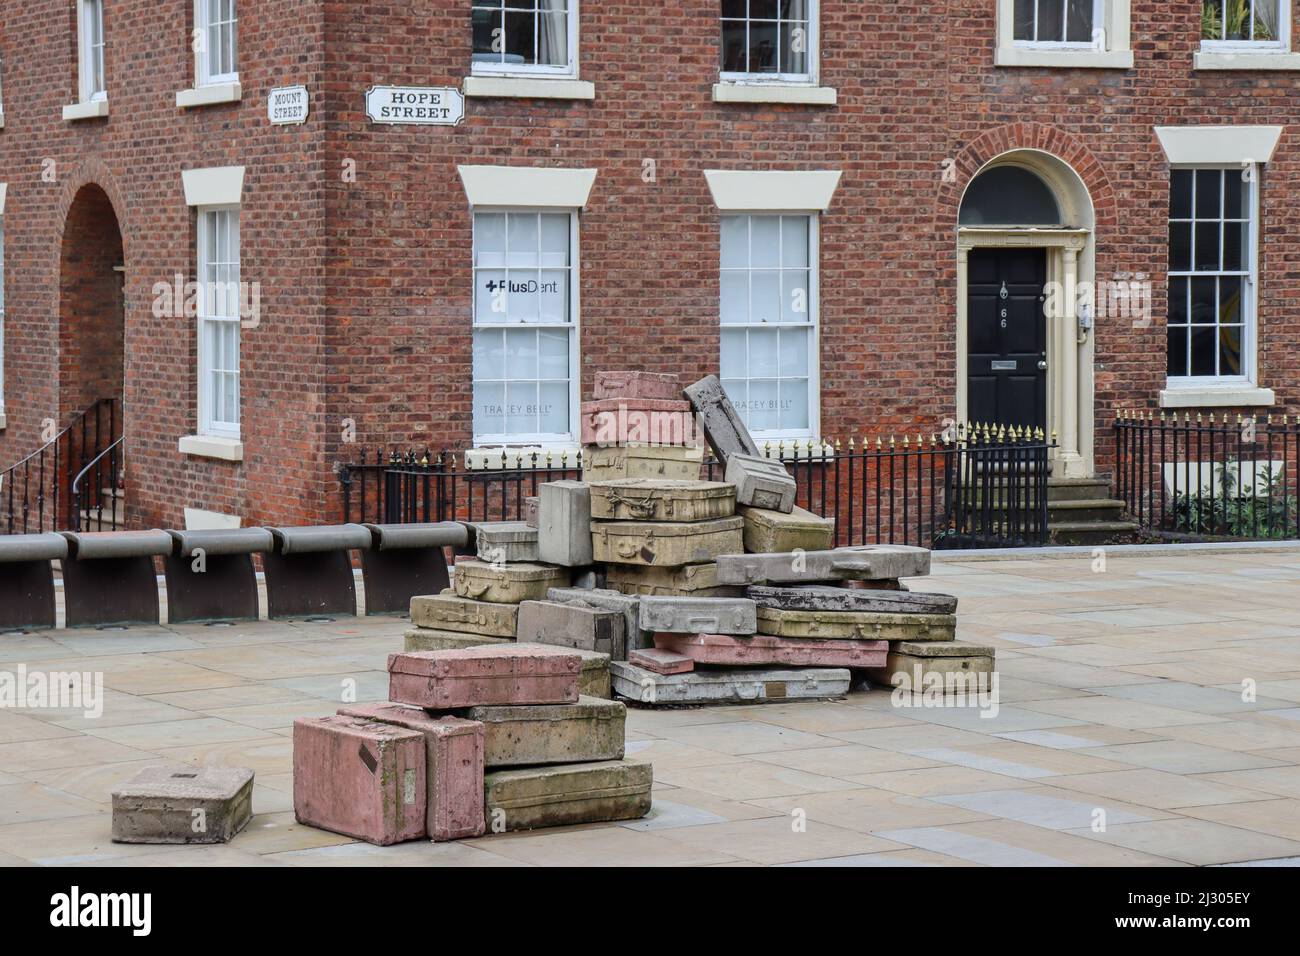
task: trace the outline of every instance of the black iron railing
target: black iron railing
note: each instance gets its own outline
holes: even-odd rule
[[[835,520],[837,546],[884,543],[908,544],[941,549],[1040,546],[1047,541],[1047,481],[1050,446],[1044,436],[1015,429],[967,426],[944,438],[915,436],[853,440],[769,444],[763,450],[768,457],[781,460],[797,481],[796,505]],[[425,450],[400,453],[374,451],[338,468],[342,519],[348,521],[521,520],[525,501],[544,482],[582,477],[582,453],[510,452],[476,453],[466,468],[462,455]],[[723,470],[716,461],[705,461],[702,478],[719,481]]]
[[[1153,535],[1175,539],[1288,539],[1300,537],[1300,509],[1297,505],[1297,478],[1300,461],[1300,417],[1274,414],[1262,419],[1252,416],[1172,414],[1127,411],[1115,421],[1117,494],[1139,526]]]
[[[118,438],[85,466],[75,477],[71,486],[71,496],[74,524],[72,530],[83,532],[121,531],[124,525],[124,494],[125,480],[123,462],[124,438]]]

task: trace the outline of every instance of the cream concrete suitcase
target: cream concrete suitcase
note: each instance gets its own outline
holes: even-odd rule
[[[475,634],[446,631],[428,628],[414,628],[404,631],[404,649],[409,652],[460,649],[467,647],[511,643],[511,638],[489,637]]]
[[[797,484],[780,460],[741,454],[733,454],[728,458],[724,477],[726,481],[735,485],[737,504],[788,513],[794,506]]]
[[[462,560],[457,562],[455,569],[454,586],[457,595],[464,598],[492,603],[517,604],[523,601],[544,599],[548,589],[552,587],[567,587],[571,581],[568,569],[535,563],[520,563],[495,566],[479,560]]]
[[[472,707],[457,713],[461,718],[482,723],[485,729],[485,763],[488,768],[615,760],[624,757],[626,708],[623,703],[580,695],[578,703],[552,706],[530,705]]]
[[[538,531],[521,521],[478,524],[476,538],[477,558],[492,565],[512,562],[535,562],[539,560],[538,541]]]
[[[700,480],[703,458],[703,448],[672,446],[638,446],[634,447],[586,447],[583,452],[584,480],[590,483],[632,478],[650,478],[684,480]]]
[[[660,521],[698,521],[732,516],[735,512],[734,487],[723,482],[679,481],[660,479],[625,479],[591,484],[591,517],[601,520]]]
[[[705,597],[731,597],[744,596],[745,588],[733,585],[722,585],[718,583],[718,565],[714,561],[677,567],[647,567],[628,565],[609,565],[606,569],[606,583],[608,587],[629,595],[675,595]]]
[[[454,632],[459,632],[513,640],[516,634],[518,607],[512,604],[500,604],[457,597],[453,590],[446,590],[437,596],[413,596],[411,603],[411,621],[418,627]]]
[[[743,532],[745,551],[752,553],[785,553],[797,551],[819,551],[832,549],[834,545],[835,520],[821,517],[797,506],[789,513],[758,508],[742,507],[737,509],[745,522]]]
[[[784,610],[761,607],[757,610],[758,633],[782,637],[839,638],[898,641],[955,641],[956,616],[951,615],[901,614],[862,612]]]
[[[491,771],[485,775],[486,828],[490,833],[640,818],[651,810],[652,766],[644,761],[621,760]]]
[[[593,522],[593,549],[595,560],[608,563],[650,566],[678,566],[711,561],[719,555],[737,553],[743,548],[743,518],[731,517],[698,522]]]

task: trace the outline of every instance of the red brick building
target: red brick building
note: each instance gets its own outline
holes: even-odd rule
[[[1059,435],[1057,475],[1104,475],[1114,464],[1109,424],[1122,407],[1278,412],[1294,404],[1300,359],[1298,82],[1293,0],[937,0],[697,0],[665,5],[587,0],[422,0],[408,4],[232,0],[30,0],[0,8],[0,220],[3,224],[3,377],[0,387],[0,468],[21,459],[99,398],[121,398],[131,524],[172,526],[237,518],[247,523],[324,521],[338,509],[332,465],[371,445],[572,447],[594,369],[619,366],[723,377],[758,437],[786,441],[939,430],[952,418],[1039,425]]]

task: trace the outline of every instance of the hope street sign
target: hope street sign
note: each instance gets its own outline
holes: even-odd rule
[[[366,94],[367,114],[372,122],[382,124],[458,126],[464,118],[464,98],[457,88],[403,87],[374,86]]]
[[[271,89],[268,100],[268,118],[273,125],[292,125],[305,123],[309,114],[309,95],[306,87],[301,85],[282,88]]]

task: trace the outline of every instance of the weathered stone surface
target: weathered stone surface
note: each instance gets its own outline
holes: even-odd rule
[[[625,616],[620,610],[604,610],[584,601],[571,600],[567,602],[531,601],[521,603],[517,639],[521,642],[531,642],[594,651],[606,654],[617,660],[627,659]]]
[[[598,652],[572,648],[571,653],[577,654],[582,660],[581,671],[579,679],[579,696],[606,699],[612,699],[612,695],[609,674],[610,655]],[[535,646],[548,647],[552,645],[535,645],[521,642],[517,647],[524,648]]]
[[[702,471],[703,449],[698,447],[662,446],[607,447],[593,447],[583,450],[584,479],[589,483],[632,478],[652,478],[686,480],[699,480]]]
[[[485,763],[485,725],[470,719],[446,716],[434,716],[421,709],[393,703],[376,703],[341,708],[338,714],[401,727],[423,733],[426,743],[427,806],[426,821],[427,834],[432,841],[439,842],[478,836],[483,833],[483,778]]]
[[[590,489],[586,483],[574,481],[555,481],[539,486],[539,553],[542,560],[568,568],[592,565],[591,506]]]
[[[809,586],[786,588],[755,585],[747,588],[747,596],[759,606],[789,610],[903,613],[955,614],[959,599],[950,595],[886,590],[871,590],[863,591],[831,586]]]
[[[650,648],[631,652],[629,656],[629,663],[657,674],[665,675],[687,673],[694,670],[695,662],[691,658],[678,653],[658,648]]]
[[[645,628],[656,633],[665,632],[690,634],[705,632],[739,635],[753,635],[756,631],[756,605],[747,598],[676,596],[646,596],[641,599],[641,621]]]
[[[718,460],[725,463],[735,454],[759,456],[758,448],[731,402],[717,377],[710,375],[683,390],[684,395],[693,407],[702,424],[709,444]]]
[[[417,627],[513,640],[516,632],[518,611],[517,605],[478,601],[457,597],[454,591],[446,590],[439,595],[413,597],[411,603],[411,620]]]
[[[478,601],[502,604],[517,604],[523,601],[542,599],[550,587],[567,587],[571,579],[567,569],[539,563],[523,563],[496,565],[477,560],[460,560],[455,565],[454,588],[458,596]]]
[[[383,846],[427,836],[427,775],[426,740],[422,733],[386,724],[343,716],[296,719],[293,731],[293,781],[295,818],[301,823]]]
[[[147,767],[112,792],[112,841],[124,843],[167,844],[211,844],[228,842],[246,826],[252,815],[253,771],[239,767],[206,766],[195,768]]]
[[[404,631],[404,651],[411,652],[460,649],[468,647],[514,643],[510,638],[497,638],[474,634],[455,632],[426,628],[414,628]]]
[[[956,642],[935,644],[908,642],[893,644],[884,666],[868,670],[867,674],[873,682],[893,687],[903,686],[919,692],[941,688],[947,693],[970,693],[989,689],[988,679],[995,671],[995,649],[991,647],[966,644]],[[953,649],[953,653],[941,653]]]
[[[500,564],[510,562],[536,562],[540,560],[538,550],[538,531],[521,521],[478,524],[476,539],[477,555],[480,560],[492,564]]]
[[[744,546],[746,551],[756,553],[789,553],[797,550],[812,551],[833,549],[835,533],[835,520],[821,517],[797,506],[789,513],[759,508],[741,507],[739,511],[744,521]]]
[[[609,587],[628,595],[683,595],[703,597],[744,597],[745,588],[739,586],[718,584],[717,565],[714,561],[677,567],[648,567],[628,565],[609,565],[606,569],[606,582]]]
[[[742,585],[773,583],[819,583],[829,581],[853,579],[891,579],[927,575],[930,569],[930,552],[926,549],[896,545],[881,545],[818,551],[770,554],[724,554],[718,557],[718,579],[721,584]]]
[[[995,658],[997,649],[990,645],[978,645],[960,641],[942,642],[917,642],[903,641],[891,645],[891,653],[935,659],[942,658]]]
[[[698,521],[732,516],[735,512],[734,487],[723,482],[689,481],[676,481],[661,479],[628,479],[591,484],[591,517],[601,520],[667,521]]]
[[[537,496],[529,496],[524,499],[524,522],[528,528],[539,529],[539,504],[540,498]]]
[[[605,399],[634,398],[670,400],[679,398],[681,390],[677,376],[666,373],[655,373],[637,370],[609,370],[595,372],[593,397],[598,400]]]
[[[887,641],[872,641],[773,637],[765,635],[746,637],[717,634],[680,634],[664,633],[656,636],[656,644],[660,648],[691,659],[700,664],[750,666],[844,667],[861,668],[884,666],[890,647]]]
[[[721,554],[733,553],[743,548],[743,521],[739,516],[698,522],[593,522],[593,547],[596,560],[608,563],[671,567],[711,561]]]
[[[697,669],[687,674],[659,675],[626,662],[613,662],[611,666],[611,677],[616,694],[632,702],[649,705],[674,705],[720,703],[755,703],[801,699],[820,699],[841,697],[848,693],[851,673],[846,669],[810,668],[794,670],[777,668],[742,669]]]
[[[604,610],[617,611],[624,616],[625,649],[630,650],[651,645],[651,635],[641,629],[639,621],[639,612],[640,604],[639,595],[629,595],[616,590],[601,588],[592,589],[570,588],[553,588],[548,591],[548,600],[564,603],[576,601]]]
[[[650,811],[653,774],[650,763],[625,758],[621,760],[491,771],[485,775],[486,822],[490,833],[640,818]]]
[[[736,453],[726,460],[725,480],[735,486],[737,505],[785,513],[793,510],[797,484],[781,461],[767,458]]]
[[[906,614],[859,612],[784,610],[764,607],[757,610],[758,633],[784,637],[810,637],[832,639],[856,639],[902,641],[955,641],[956,617],[951,615]]]
[[[575,652],[555,647],[532,644],[473,647],[459,650],[394,654],[389,656],[390,700],[432,710],[446,710],[483,705],[570,703],[577,701],[581,659]]]
[[[584,446],[617,447],[641,445],[660,446],[696,446],[701,444],[696,437],[693,417],[689,403],[678,400],[666,400],[617,398],[582,403],[581,411],[581,440]]]
[[[613,760],[624,756],[626,707],[621,703],[606,699],[580,696],[574,704],[539,706],[477,706],[458,713],[468,720],[482,723],[486,732],[486,766],[490,768]]]

